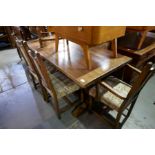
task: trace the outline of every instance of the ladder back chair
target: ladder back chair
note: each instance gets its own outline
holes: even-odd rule
[[[26,41],[22,42],[24,41],[20,40],[16,39],[16,45],[18,49],[22,55],[22,56],[24,59],[27,66],[28,72],[31,78],[35,89],[37,89],[38,81],[38,76],[37,71],[34,64],[33,63],[33,62],[27,51],[26,46]]]
[[[29,49],[27,45],[27,42],[26,41],[22,41],[17,39],[16,42],[17,47],[25,61],[27,67],[28,73],[28,74],[30,77],[33,83],[34,88],[37,89],[38,87],[36,86],[40,86],[42,95],[43,95],[44,100],[46,100],[46,94],[44,94],[44,89],[40,80],[39,74],[34,63],[32,59],[28,53],[28,49]],[[55,70],[51,67],[50,66],[51,70],[53,70],[51,69]]]
[[[37,51],[29,50],[30,55],[32,56],[37,69],[40,75],[42,84],[44,88],[45,93],[46,93],[48,99],[48,95],[50,95],[50,96],[53,100],[52,104],[55,111],[59,119],[61,118],[61,113],[64,112],[70,108],[77,100],[73,102],[71,102],[67,96],[79,90],[80,89],[78,85],[77,85],[72,81],[64,75],[61,73],[57,71],[57,72],[51,74],[48,70],[46,66],[43,61],[43,59]],[[60,99],[64,99],[66,101],[67,105],[60,108]]]
[[[33,79],[32,77],[33,81],[37,80],[41,88],[42,94],[45,101],[47,101],[47,98],[45,93],[44,88],[42,84],[40,75],[38,71],[38,69],[37,69],[32,56],[30,55],[28,51],[30,50],[26,41],[23,41],[23,45],[25,50],[25,53],[29,60],[30,60],[29,67],[30,65],[29,70],[31,73],[33,77],[33,75],[35,71],[35,75]],[[49,71],[50,72],[52,73],[56,71],[56,68],[48,62],[44,60],[43,60],[47,67]],[[36,86],[35,88],[37,88]]]
[[[52,41],[55,40],[55,36],[53,35],[49,32],[47,32],[47,30],[45,26],[30,26],[29,29],[32,34],[35,35],[35,38],[38,38],[41,46],[42,48],[44,46],[43,43],[48,41]]]
[[[131,85],[130,85],[123,81],[115,77],[111,76],[97,84],[96,87],[91,88],[89,92],[90,98],[90,109],[96,113],[97,114],[101,116],[101,118],[113,128],[121,128],[126,121],[130,115],[133,108],[140,92],[143,87],[155,71],[151,62],[149,62],[143,69],[142,71],[128,64],[126,67],[132,71],[137,72],[138,76],[135,82]],[[127,76],[128,74],[129,73],[125,74]]]

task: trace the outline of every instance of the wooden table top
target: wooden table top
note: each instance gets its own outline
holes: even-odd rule
[[[28,44],[29,48],[37,50],[42,56],[68,77],[71,79],[82,88],[85,88],[90,85],[97,80],[106,76],[118,68],[123,66],[132,60],[132,59],[126,56],[120,55],[119,53],[117,58],[113,58],[113,53],[102,46],[97,46],[89,49],[92,61],[92,69],[90,70],[87,69],[85,61],[81,47],[75,43],[69,42],[69,46],[67,46],[65,41],[61,40],[59,44],[59,49],[57,53],[55,51],[55,46],[54,41],[49,44],[45,47],[41,49],[38,41],[32,41],[34,42],[29,41]]]

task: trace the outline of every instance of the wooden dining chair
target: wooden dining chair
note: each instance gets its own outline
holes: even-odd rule
[[[42,48],[44,45],[43,46],[44,42],[51,41],[55,39],[55,35],[54,35],[47,31],[46,27],[44,26],[29,26],[29,29],[32,35],[32,37],[33,35],[35,39],[38,38],[41,46]]]
[[[32,59],[28,53],[28,48],[27,43],[26,41],[18,40],[17,38],[16,43],[17,47],[25,61],[27,67],[26,68],[28,72],[28,74],[30,77],[33,83],[34,88],[37,89],[39,85],[40,89],[41,87],[41,92],[43,96],[44,100],[46,100],[46,94],[44,93],[44,89],[40,80],[41,78],[40,79],[39,74]],[[49,70],[52,72],[56,71],[54,70],[56,69],[52,66],[50,66],[48,65]]]
[[[21,53],[23,58],[24,58],[27,68],[29,74],[31,78],[35,89],[37,89],[38,82],[38,78],[37,71],[34,64],[33,65],[33,61],[32,61],[30,56],[28,54],[27,49],[26,51],[25,46],[24,44],[26,43],[21,40],[16,39],[16,44],[17,48],[20,52]]]
[[[55,35],[47,31],[46,27],[44,26],[36,26],[36,29],[38,36],[41,47],[45,46],[44,45],[44,42],[50,41],[54,41],[55,39]]]
[[[80,89],[78,85],[77,85],[63,74],[58,71],[54,73],[51,74],[48,70],[46,66],[43,61],[43,59],[37,51],[34,51],[30,50],[29,52],[31,56],[32,56],[36,67],[40,75],[42,84],[44,88],[45,94],[47,95],[47,99],[49,94],[50,96],[53,100],[52,104],[55,111],[59,119],[61,118],[61,113],[69,109],[76,101],[73,103],[69,100],[68,95],[73,93]],[[63,99],[67,102],[67,106],[60,108],[60,100]]]
[[[149,79],[154,72],[155,68],[153,68],[152,63],[149,62],[143,69],[142,71],[130,65],[125,66],[129,69],[130,69],[138,74],[137,80],[131,85],[130,85],[123,81],[115,77],[109,77],[106,79],[100,82],[96,85],[96,87],[91,88],[89,92],[90,98],[90,109],[91,109],[103,119],[109,125],[113,128],[121,128],[128,118],[129,117],[134,106],[138,96],[141,90],[145,84]],[[125,73],[126,76],[131,73]]]

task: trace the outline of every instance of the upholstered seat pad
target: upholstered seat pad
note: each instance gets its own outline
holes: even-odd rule
[[[122,99],[121,99],[112,93],[108,91],[101,96],[101,102],[105,102],[103,103],[105,104],[112,108],[113,109],[117,110],[118,112],[119,107],[120,107],[124,100]],[[118,83],[117,85],[112,88],[118,92],[118,94],[120,94],[121,96],[125,96],[125,98],[128,94],[131,88],[123,83]]]
[[[61,73],[60,72],[56,72],[52,74],[49,74],[51,79],[51,81],[54,87],[57,94],[58,99],[59,99],[76,91],[79,90],[79,86],[77,85],[71,80]]]

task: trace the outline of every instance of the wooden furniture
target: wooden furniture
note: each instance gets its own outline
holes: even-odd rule
[[[40,53],[42,57],[48,61],[53,65],[61,72],[76,83],[79,87],[83,89],[83,96],[81,96],[82,100],[82,101],[86,106],[82,106],[82,110],[78,110],[81,111],[75,110],[74,116],[78,116],[83,110],[84,112],[87,107],[87,93],[90,86],[91,87],[99,80],[107,76],[118,69],[123,68],[127,63],[131,62],[132,59],[126,56],[124,56],[120,54],[118,54],[117,58],[113,58],[113,52],[106,49],[105,49],[104,45],[91,48],[90,49],[89,51],[92,58],[92,67],[89,71],[86,67],[85,60],[82,54],[80,46],[74,43],[70,42],[69,43],[70,46],[67,46],[66,42],[64,40],[60,40],[59,48],[59,52],[55,52],[55,42],[54,42],[43,48],[38,48],[39,44],[38,40],[34,41],[30,41],[29,40],[28,45],[30,49],[35,50],[35,49]]]
[[[47,28],[48,32],[50,32],[54,33],[55,29],[54,31],[55,26],[48,26]]]
[[[137,46],[139,41],[139,35],[135,32],[131,32],[133,33],[125,33],[127,34],[123,37],[118,39],[118,48],[120,53],[122,54],[133,58],[133,61],[130,63],[137,68],[142,69],[146,64],[150,60],[155,62],[155,38],[154,33],[149,33],[146,37],[140,50],[137,50]],[[137,75],[132,74],[134,75],[129,75],[131,76],[130,79],[134,80],[135,78],[133,77]]]
[[[12,26],[12,34],[10,35],[14,36],[19,40],[26,40],[26,41],[30,39],[30,36],[28,35],[29,34],[24,32],[24,28],[22,27],[21,29],[21,26]]]
[[[50,41],[55,39],[55,36],[53,35],[49,32],[48,32],[46,27],[44,26],[29,26],[29,29],[32,35],[36,35],[34,36],[39,39],[41,47],[43,47],[43,42]]]
[[[113,57],[117,57],[117,38],[123,36],[125,33],[125,27],[121,26],[81,26],[56,26],[52,27],[48,27],[49,32],[50,31],[54,31],[55,32],[56,40],[55,44],[56,48],[56,52],[58,51],[59,39],[59,37],[61,37],[70,41],[74,42],[78,44],[82,47],[84,54],[88,70],[89,69],[91,69],[91,58],[89,52],[89,47],[104,43],[105,42],[111,41],[111,49],[113,52]]]
[[[142,46],[146,37],[148,32],[154,30],[155,30],[155,26],[127,26],[127,31],[132,31],[141,33],[139,35],[138,45],[137,43],[137,48],[138,50],[141,49]]]
[[[64,41],[65,40],[61,40],[59,46],[59,52],[55,52],[55,44],[54,40],[51,44],[43,48],[38,48],[39,44],[38,40],[35,41],[28,41],[28,45],[30,49],[34,50],[36,49],[41,55],[43,57],[52,64],[60,71],[75,82],[78,85],[82,88],[86,88],[97,81],[98,80],[106,76],[117,69],[122,67],[126,64],[130,62],[132,59],[126,56],[124,56],[120,54],[118,54],[117,58],[113,58],[113,52],[109,50],[104,48],[104,44],[103,46],[97,46],[89,49],[89,52],[92,58],[92,67],[89,71],[86,67],[85,60],[82,54],[80,46],[74,43],[70,42],[69,41],[70,46],[68,47]]]
[[[13,31],[12,31],[11,35],[15,43],[15,46],[17,50],[18,55],[22,62],[22,57],[25,59],[23,55],[22,52],[21,45],[22,47],[22,39],[18,37],[16,33]],[[27,60],[25,60],[25,61],[26,61]]]
[[[134,105],[141,90],[145,84],[149,79],[154,72],[155,72],[155,68],[152,67],[152,63],[148,63],[143,69],[142,71],[141,71],[130,65],[127,65],[127,67],[138,74],[138,78],[137,79],[133,84],[134,85],[130,85],[126,83],[121,80],[114,77],[109,77],[106,79],[98,83],[97,86],[92,88],[89,92],[90,96],[94,99],[100,108],[97,109],[96,106],[94,108],[95,113],[97,113],[107,123],[114,128],[121,128],[122,126],[130,115]],[[92,108],[92,100],[90,100],[90,105]],[[126,73],[123,75],[127,76],[129,73],[128,71],[127,75]],[[111,110],[112,111],[114,112],[112,114]],[[95,102],[93,102],[94,104],[95,105]]]
[[[79,86],[77,85],[72,81],[64,75],[59,72],[56,72],[51,74],[47,69],[44,63],[42,58],[38,52],[31,50],[30,49],[30,53],[33,59],[35,65],[37,69],[40,76],[42,85],[43,85],[45,94],[48,95],[48,94],[52,97],[53,101],[52,104],[57,115],[60,120],[60,114],[68,109],[73,104],[67,97],[67,95],[71,94],[78,90],[79,90]],[[67,101],[68,105],[62,108],[60,108],[59,101],[63,98]]]
[[[44,100],[46,100],[46,94],[44,93],[44,89],[40,80],[39,74],[32,59],[29,55],[28,51],[29,49],[27,45],[27,42],[25,41],[20,40],[16,39],[16,44],[17,48],[20,52],[26,63],[27,67],[28,74],[30,77],[33,83],[35,89],[37,89],[38,84],[39,85],[41,89],[41,92],[43,96]],[[55,68],[53,68],[50,64],[49,66],[47,62],[46,65],[47,65],[49,70],[51,71],[49,72],[54,72]]]
[[[8,47],[11,46],[9,47],[14,47],[15,45],[13,40],[11,36],[11,28],[8,26],[0,26],[0,41],[1,47],[0,45],[1,48],[5,47],[3,48]]]
[[[23,43],[21,40],[16,40],[16,44],[19,51],[20,49],[20,52],[22,55],[26,63],[29,74],[30,75],[35,89],[37,89],[37,85],[39,80],[36,68],[35,69],[35,65],[34,65],[32,60],[28,53],[26,42]]]

